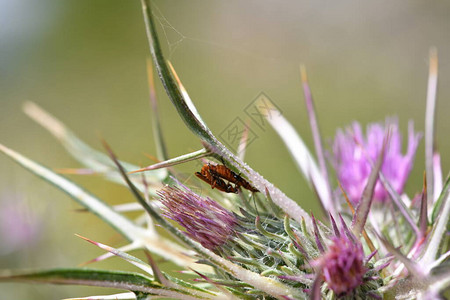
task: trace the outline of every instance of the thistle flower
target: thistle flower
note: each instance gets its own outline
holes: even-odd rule
[[[386,133],[386,129],[382,124],[376,123],[368,125],[365,138],[359,123],[354,122],[353,125],[344,132],[338,129],[333,146],[334,160],[333,162],[340,182],[353,203],[358,203],[368,179],[371,169],[371,162],[375,161],[381,150]],[[420,134],[415,133],[412,121],[409,125],[408,142],[406,154],[402,154],[401,149],[402,144],[397,121],[389,119],[386,123],[390,130],[390,137],[387,147],[384,160],[381,171],[393,188],[400,194],[402,193],[406,182],[413,165],[413,161],[420,138]],[[375,186],[374,199],[379,202],[383,202],[388,198],[388,193],[379,180]]]
[[[208,197],[204,198],[199,196],[183,185],[181,185],[184,191],[176,187],[168,186],[157,192],[164,207],[163,210],[166,217],[175,221],[186,229],[186,235],[195,240],[205,247],[211,250],[215,250],[226,242],[234,233],[234,228],[236,224],[236,219],[233,214],[222,207],[219,204]]]
[[[332,238],[332,243],[325,254],[321,259],[323,260],[323,278],[327,283],[330,289],[334,291],[337,295],[341,295],[349,293],[361,284],[364,275],[366,271],[364,264],[364,255],[362,247],[360,243],[354,242],[344,235]]]
[[[378,278],[378,272],[387,266],[386,264],[375,267],[368,263],[375,253],[370,254],[366,259],[362,245],[355,235],[350,231],[342,217],[340,217],[341,225],[341,229],[339,230],[331,214],[330,216],[332,222],[334,234],[329,236],[324,244],[328,245],[326,250],[320,241],[317,222],[313,219],[317,244],[321,250],[321,254],[316,260],[312,261],[312,266],[314,266],[319,277],[315,280],[322,280],[326,282],[329,289],[333,291],[335,295],[340,296],[348,295],[352,293],[357,294],[361,294],[361,289],[367,291],[371,290],[375,296],[378,283],[373,280]],[[361,286],[362,288],[356,291]]]

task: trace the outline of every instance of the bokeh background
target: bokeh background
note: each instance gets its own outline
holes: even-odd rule
[[[300,83],[299,64],[306,64],[324,138],[332,139],[337,127],[345,127],[356,119],[363,124],[385,120],[385,116],[397,116],[403,130],[412,119],[418,129],[423,131],[429,50],[434,45],[439,53],[439,77],[437,139],[441,150],[444,176],[449,171],[450,93],[450,3],[446,1],[258,1],[166,1],[155,1],[155,14],[164,49],[204,119],[217,135],[237,117],[245,119],[244,110],[260,92],[266,93],[298,130],[312,150],[312,141]],[[0,0],[0,142],[45,165],[56,168],[80,167],[47,132],[24,115],[20,109],[25,100],[34,101],[63,121],[88,143],[101,150],[99,136],[104,137],[122,159],[141,165],[152,164],[143,153],[156,154],[152,138],[145,61],[149,54],[139,1],[107,0]],[[80,207],[65,195],[21,168],[4,156],[0,156],[0,269],[67,267],[75,266],[100,254],[98,249],[75,237],[74,232],[116,247],[125,242],[96,217],[75,211]],[[276,134],[271,130],[252,126],[258,137],[247,149],[247,162],[309,211],[318,212],[317,203]],[[163,126],[171,157],[201,148],[200,143],[182,124],[158,81],[157,87]],[[52,299],[108,293],[106,289],[14,284],[0,284],[1,299]],[[112,205],[133,200],[126,188],[105,183],[98,177],[69,176]],[[416,164],[406,188],[411,196],[420,190],[424,163],[423,141],[418,150]],[[117,258],[93,266],[135,270]],[[194,162],[179,167],[182,172],[194,173],[198,167]]]

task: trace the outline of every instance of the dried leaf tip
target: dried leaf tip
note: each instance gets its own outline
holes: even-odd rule
[[[302,83],[307,83],[308,81],[307,75],[306,68],[304,64],[301,64],[300,67],[300,71],[301,79]]]

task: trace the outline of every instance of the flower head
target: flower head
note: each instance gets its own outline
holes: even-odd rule
[[[374,162],[379,155],[383,146],[386,131],[383,125],[377,123],[368,125],[366,135],[364,136],[359,123],[355,122],[351,128],[347,128],[346,133],[338,129],[333,145],[334,163],[338,178],[353,204],[359,202],[371,171],[371,161]],[[387,145],[384,159],[381,171],[394,189],[401,194],[412,167],[415,154],[420,138],[420,134],[414,133],[412,121],[409,125],[408,144],[406,154],[402,155],[402,144],[397,122],[396,120],[388,120],[388,124],[390,131],[390,137]],[[388,197],[388,193],[379,180],[375,186],[374,197],[375,201],[384,202]]]
[[[235,216],[208,197],[204,198],[199,196],[186,187],[182,185],[183,190],[176,187],[167,186],[158,192],[162,203],[165,216],[175,221],[185,228],[187,235],[201,244],[206,248],[213,250],[222,245],[235,233],[234,228],[237,223]]]
[[[323,280],[327,283],[329,288],[334,291],[338,295],[343,295],[350,292],[362,284],[362,280],[367,270],[364,264],[364,255],[362,247],[359,242],[350,239],[345,235],[343,234],[338,237],[332,237],[332,242],[324,256],[320,259],[322,267]]]

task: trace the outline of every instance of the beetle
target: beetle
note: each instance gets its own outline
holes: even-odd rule
[[[210,184],[212,189],[216,188],[221,191],[228,193],[238,193],[238,191],[237,187],[225,182],[225,181],[218,176],[211,172],[210,171],[211,164],[205,164],[202,168],[200,172],[196,172],[195,175],[202,180],[209,184]]]
[[[260,191],[255,188],[247,181],[239,175],[234,172],[226,166],[224,165],[214,165],[208,164],[209,172],[232,183],[233,183],[238,187],[242,187],[253,192],[258,192]]]
[[[224,165],[213,165],[208,163],[203,166],[200,172],[195,173],[197,177],[210,184],[213,188],[217,187],[219,190],[230,193],[237,193],[240,186],[251,191],[252,192],[260,192],[255,188],[247,181],[239,175],[234,172]],[[228,181],[230,183],[226,183],[224,180]],[[233,182],[234,186],[231,184]]]

